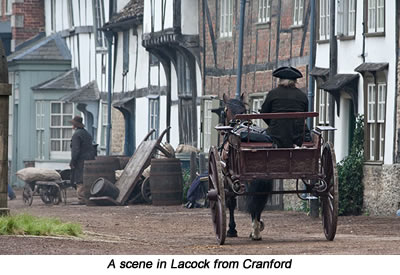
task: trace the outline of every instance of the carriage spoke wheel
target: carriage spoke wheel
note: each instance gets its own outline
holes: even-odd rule
[[[58,205],[61,201],[61,195],[60,191],[57,187],[53,186],[48,186],[44,187],[43,185],[40,190],[40,197],[44,203],[50,205],[48,204]]]
[[[143,198],[147,203],[151,203],[152,201],[151,193],[150,188],[150,177],[148,177],[142,182],[141,189],[141,193]]]
[[[33,199],[33,191],[31,185],[29,183],[25,183],[25,186],[24,186],[22,198],[25,205],[30,206],[32,205]]]
[[[220,162],[220,158],[216,147],[211,147],[209,154],[209,173],[208,178],[209,200],[213,223],[217,241],[220,245],[224,244],[226,236],[226,215],[225,196],[224,183],[221,165]]]
[[[321,166],[322,172],[325,176],[325,180],[327,184],[327,190],[320,194],[322,213],[322,220],[324,231],[325,236],[327,240],[332,241],[334,238],[336,233],[338,214],[338,177],[336,165],[336,159],[333,147],[331,143],[326,143],[323,148],[321,160]]]

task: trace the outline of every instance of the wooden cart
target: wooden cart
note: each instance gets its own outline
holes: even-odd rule
[[[233,131],[233,127],[227,126],[215,127],[222,135],[227,135],[229,145],[228,160],[221,160],[220,151],[215,147],[211,148],[209,154],[209,189],[208,194],[215,234],[219,244],[223,244],[226,236],[226,214],[225,197],[230,196],[281,194],[297,194],[308,193],[320,199],[323,228],[327,240],[333,240],[336,233],[338,210],[338,180],[335,154],[332,144],[328,142],[323,142],[321,131],[334,129],[330,127],[312,129],[312,142],[304,142],[301,147],[287,148],[276,148],[273,143],[242,141],[239,135]],[[296,179],[296,188],[292,190],[276,191],[265,193],[246,193],[245,182],[250,182],[255,179]],[[318,113],[312,112],[308,113],[281,113],[259,114],[242,114],[235,117],[240,122],[246,121],[250,122],[253,119],[279,119],[317,117]],[[304,191],[299,189],[300,181],[307,187]],[[251,123],[247,123],[249,134]]]

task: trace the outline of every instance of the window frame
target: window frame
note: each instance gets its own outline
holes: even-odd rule
[[[219,24],[220,22],[219,30],[220,38],[228,38],[232,37],[233,23],[233,11],[234,1],[232,0],[221,0],[220,3],[220,17]],[[224,24],[226,23],[230,24],[228,25]]]
[[[376,35],[380,36],[385,35],[386,25],[386,0],[364,0],[364,20],[366,24],[365,25],[364,30],[366,35],[372,36]],[[379,9],[378,2],[382,1],[384,6],[380,6],[382,10],[383,13],[381,17],[383,21],[382,24],[383,25],[378,27],[379,15],[380,14],[378,11]],[[373,19],[374,25],[370,26],[371,21],[370,18],[370,11],[374,13],[374,21]],[[370,7],[370,1],[375,1],[375,7],[371,8]]]
[[[263,24],[270,23],[271,21],[271,0],[259,0],[258,3],[258,22],[259,24]]]
[[[36,142],[37,148],[35,156],[36,159],[40,160],[44,160],[45,158],[45,109],[46,101],[40,100],[36,101],[35,102],[35,120],[36,138]]]
[[[344,38],[353,38],[354,40],[356,33],[356,29],[357,7],[357,1],[355,0],[341,0],[343,5],[339,5],[338,8],[338,19],[337,34],[339,38],[339,39]],[[354,27],[351,30],[350,27]]]
[[[151,139],[155,139],[158,138],[159,134],[160,122],[160,97],[158,96],[156,97],[149,97],[148,100],[148,111],[149,109],[148,118],[148,131],[152,130],[150,129],[155,129],[155,132],[151,135]]]
[[[101,132],[100,147],[101,149],[105,149],[106,147],[107,131],[108,121],[108,104],[104,102],[102,102],[101,105],[102,110],[101,123]]]
[[[304,0],[293,0],[293,18],[292,16],[293,22],[292,26],[301,26],[303,25],[304,17]]]
[[[6,0],[5,9],[5,15],[11,15],[12,13],[12,4],[13,4],[12,0]]]
[[[106,46],[105,35],[102,30],[100,30],[105,23],[105,15],[104,0],[92,0],[93,10],[93,24],[95,39],[96,46],[96,50],[101,51],[105,50]]]
[[[330,5],[329,0],[319,0],[317,9],[318,13],[318,18],[317,22],[318,26],[318,39],[320,43],[322,41],[325,42],[329,41],[330,37]],[[325,34],[323,35],[321,31],[322,25],[321,19],[323,16],[324,21],[324,28]],[[321,15],[321,11],[322,7],[325,7],[325,11],[324,16]],[[327,4],[329,8],[326,8]]]
[[[365,104],[366,115],[364,119],[366,127],[365,133],[366,137],[365,146],[366,144],[365,156],[366,160],[372,162],[384,162],[385,142],[386,116],[387,98],[387,82],[382,80],[376,81],[370,81],[370,77],[366,79]]]
[[[49,132],[50,132],[49,136],[49,140],[50,158],[53,159],[62,159],[70,157],[70,150],[71,152],[70,146],[66,145],[66,150],[63,150],[63,142],[66,141],[70,143],[73,133],[72,129],[72,125],[63,125],[64,117],[68,115],[71,119],[74,115],[74,111],[75,105],[72,103],[68,103],[60,101],[50,101],[50,113]],[[52,129],[60,129],[60,137],[54,139],[51,135]],[[60,142],[60,150],[52,150],[52,141],[56,141]],[[60,113],[53,113],[53,104],[60,104],[61,106]],[[53,125],[52,120],[53,116],[60,116],[60,125]],[[72,113],[64,113],[64,105],[68,105],[66,104],[71,104],[72,108],[71,107]],[[66,129],[71,129],[71,137],[63,138],[63,130],[68,130]]]

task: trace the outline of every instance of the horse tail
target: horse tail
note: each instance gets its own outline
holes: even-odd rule
[[[271,196],[272,195],[258,195],[254,196],[250,195],[246,197],[246,206],[247,210],[251,215],[253,219],[255,218],[260,219],[261,213],[264,209],[266,204]],[[256,179],[258,180],[254,180],[247,184],[247,191],[250,192],[271,192],[273,188],[273,180],[266,180]]]

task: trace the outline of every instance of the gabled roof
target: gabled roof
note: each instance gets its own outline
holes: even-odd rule
[[[80,88],[80,79],[78,69],[74,68],[56,77],[45,82],[39,84],[33,87],[32,86],[32,90],[76,90]]]
[[[76,90],[70,94],[65,96],[60,99],[62,101],[69,102],[73,102],[77,103],[87,101],[97,101],[100,99],[100,95],[98,87],[96,81],[93,81]]]
[[[71,54],[65,41],[59,34],[55,33],[55,34],[45,37],[13,53],[7,58],[8,62],[19,60],[46,60],[71,61]]]
[[[126,21],[136,20],[140,20],[140,22],[143,18],[144,8],[144,0],[131,0],[121,11],[113,15],[109,22],[105,24],[104,28],[105,27],[112,27],[115,25],[119,25],[125,22]]]

